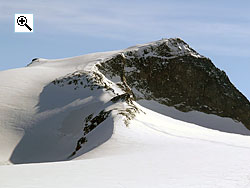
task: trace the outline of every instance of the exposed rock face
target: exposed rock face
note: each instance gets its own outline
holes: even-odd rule
[[[173,106],[177,109],[184,112],[195,110],[210,114],[214,114],[223,117],[229,117],[244,124],[250,130],[250,103],[246,97],[239,91],[234,86],[230,81],[225,72],[215,67],[210,59],[200,55],[192,49],[183,41],[178,39],[173,39],[163,40],[156,43],[140,47],[139,50],[128,49],[124,54],[120,54],[105,62],[100,63],[98,67],[101,72],[106,76],[111,78],[119,76],[121,82],[119,84],[126,88],[130,87],[134,93],[136,100],[145,99],[150,100],[152,99],[162,104],[169,106]]]

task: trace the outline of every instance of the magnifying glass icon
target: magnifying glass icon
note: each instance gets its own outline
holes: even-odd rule
[[[17,18],[17,22],[19,26],[24,26],[30,30],[31,32],[32,30],[27,23],[27,18],[24,16],[20,16]]]

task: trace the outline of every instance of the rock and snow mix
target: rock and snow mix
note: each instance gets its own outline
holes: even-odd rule
[[[189,47],[186,43],[179,39],[163,39],[163,40],[141,45],[118,51],[90,54],[71,58],[55,60],[35,59],[28,67],[0,72],[0,150],[0,187],[144,187],[210,187],[245,188],[250,186],[249,158],[250,152],[250,140],[249,131],[242,123],[215,115],[196,111],[184,112],[179,111],[177,106],[170,107],[159,103],[159,100],[145,99],[143,90],[133,87],[132,82],[126,73],[139,71],[136,67],[124,65],[124,59],[143,58],[153,57],[164,59],[158,64],[167,63],[172,58],[189,55],[195,58],[206,59]],[[113,71],[120,70],[106,75],[104,63],[118,57],[122,63]],[[154,95],[154,90],[147,92],[147,95]],[[158,49],[166,49],[166,45],[170,49],[166,51]],[[162,101],[168,99],[162,97]]]

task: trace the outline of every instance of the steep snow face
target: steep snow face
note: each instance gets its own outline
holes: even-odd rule
[[[118,52],[99,53],[59,60],[35,59],[28,67],[19,69],[0,72],[0,77],[3,81],[0,87],[0,100],[2,104],[0,108],[1,120],[0,127],[1,131],[0,144],[3,149],[1,156],[1,164],[10,163],[18,164],[22,163],[45,162],[53,161],[70,160],[98,146],[109,139],[112,135],[115,122],[113,117],[120,116],[124,117],[124,126],[128,125],[128,121],[133,117],[138,110],[130,98],[130,96],[115,84],[104,77],[98,70],[95,65],[99,62],[111,57]]]
[[[77,144],[77,140],[82,136],[81,131],[84,126],[84,118],[91,114],[98,113],[105,108],[105,104],[112,98],[114,94],[106,91],[102,88],[98,89],[94,89],[89,86],[84,88],[87,83],[87,76],[91,77],[92,75],[88,73],[82,77],[84,85],[76,90],[74,86],[67,83],[62,87],[52,82],[80,70],[89,72],[93,72],[94,65],[103,58],[110,57],[114,52],[109,53],[99,53],[61,60],[51,60],[39,59],[39,62],[32,64],[28,67],[0,72],[1,85],[0,86],[0,99],[1,103],[0,110],[0,135],[0,146],[1,150],[0,159],[4,164],[8,161],[15,163],[22,163],[51,161],[66,160],[74,150]],[[112,135],[113,123],[110,115],[107,123],[103,137],[96,141],[92,142],[90,146],[85,148],[85,152],[106,140]],[[102,130],[101,126],[96,133]]]

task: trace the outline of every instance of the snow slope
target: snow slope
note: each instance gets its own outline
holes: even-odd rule
[[[211,130],[169,118],[149,110],[143,108],[146,114],[140,113],[128,128],[123,126],[122,122],[117,121],[116,128],[111,139],[99,147],[78,158],[79,160],[68,162],[31,164],[12,166],[7,165],[0,167],[0,187],[90,187],[163,187],[179,188],[188,187],[207,187],[220,188],[224,187],[235,188],[246,188],[250,186],[249,159],[250,150],[249,145],[250,140],[248,136],[244,136]]]
[[[79,70],[83,70],[90,71],[93,67],[91,64],[98,62],[100,57],[104,58],[114,53],[101,53],[99,54],[89,55],[61,60],[42,60],[37,65],[35,64],[29,67],[1,72],[0,77],[2,81],[0,88],[0,99],[1,103],[0,112],[1,116],[0,123],[1,134],[0,143],[3,152],[0,156],[1,161],[5,162],[9,159],[14,163],[36,162],[62,160],[68,158],[64,155],[71,153],[76,144],[72,138],[76,140],[79,136],[79,129],[82,129],[82,125],[79,121],[83,122],[82,118],[92,112],[98,111],[98,108],[110,99],[109,93],[101,91],[93,92],[88,88],[82,88],[75,90],[71,85],[63,88],[53,86],[52,81],[57,78]],[[76,119],[72,119],[70,113],[75,112]],[[67,132],[67,125],[70,126],[70,132]],[[83,115],[77,117],[77,113]],[[48,154],[44,155],[45,151]]]
[[[139,101],[140,105],[134,102],[135,106],[139,109],[134,119],[130,121],[129,126],[124,123],[125,117],[119,113],[125,111],[129,106],[126,102],[120,101],[114,103],[110,100],[124,92],[113,82],[104,77],[102,81],[114,90],[109,90],[104,87],[93,86],[89,86],[89,79],[97,71],[95,64],[110,58],[127,50],[121,50],[112,52],[98,53],[65,59],[53,60],[40,59],[33,62],[28,67],[0,72],[1,83],[0,88],[0,165],[0,187],[117,187],[232,187],[250,187],[249,157],[250,153],[250,137],[242,135],[248,133],[244,126],[225,118],[205,116],[197,120],[197,113],[187,115],[190,121],[186,122],[187,118],[181,119],[179,114],[170,110],[163,109],[151,101]],[[111,111],[110,115],[91,132],[86,135],[88,141],[72,155],[79,140],[83,135],[84,122],[89,115],[98,116],[103,110],[107,112]],[[79,87],[73,84],[68,84],[71,77],[76,78],[80,73],[83,81],[88,87]],[[223,127],[226,123],[230,124],[232,133],[223,133]],[[128,48],[138,50],[146,46],[155,44],[151,43]],[[218,122],[222,125],[221,131],[213,130]],[[181,46],[181,53],[186,53],[190,50],[185,46]],[[53,163],[41,163],[41,162],[65,161]]]

